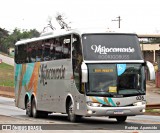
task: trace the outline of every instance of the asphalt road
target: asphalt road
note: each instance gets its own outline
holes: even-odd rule
[[[142,125],[144,127],[149,126],[155,126],[159,129],[160,129],[160,116],[155,116],[143,115],[139,116],[129,117],[128,118],[125,123],[121,124],[119,124],[113,119],[108,119],[108,117],[90,117],[82,118],[82,120],[78,123],[70,123],[67,119],[67,115],[63,114],[52,114],[50,115],[46,118],[40,118],[36,119],[34,118],[28,117],[25,115],[25,111],[14,106],[14,99],[10,98],[0,97],[0,124],[22,124],[26,126],[26,125],[31,124],[42,124],[42,129],[45,129],[47,133],[48,132],[53,131],[65,131],[72,132],[76,130],[76,132],[82,132],[82,131],[87,133],[92,131],[92,133],[97,131],[99,132],[106,133],[106,129],[108,133],[114,132],[115,133],[125,132],[123,133],[133,133],[132,131],[138,130],[138,133],[144,132],[145,133],[156,132],[158,133],[160,130],[139,130],[139,129]],[[46,129],[51,129],[49,130]]]

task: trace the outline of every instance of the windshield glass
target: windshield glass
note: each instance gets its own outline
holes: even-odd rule
[[[139,43],[138,38],[135,34],[83,34],[82,36],[83,52],[84,56],[84,60],[143,60],[142,55]]]
[[[96,95],[105,95],[109,96],[116,95],[131,95],[144,94],[145,92],[145,85],[144,70],[144,66],[141,64],[88,64],[89,74],[89,80],[87,94]]]

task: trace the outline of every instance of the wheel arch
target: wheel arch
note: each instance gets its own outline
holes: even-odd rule
[[[74,105],[74,101],[73,98],[71,94],[68,94],[66,98],[66,101],[65,105],[66,109],[66,113],[68,113],[68,110],[67,109],[70,101],[72,101]]]
[[[28,92],[27,92],[25,96],[24,103],[25,101],[24,105],[25,103],[25,107],[26,109],[26,105],[28,98],[30,102],[30,105],[32,101],[35,97],[36,106],[37,105],[37,101],[36,96],[33,92],[31,96]]]

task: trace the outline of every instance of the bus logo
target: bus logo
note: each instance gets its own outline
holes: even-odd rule
[[[65,77],[65,67],[63,65],[59,68],[47,68],[47,64],[42,64],[39,69],[39,73],[40,83],[43,83],[44,87],[47,83],[47,80],[58,79],[64,79]]]
[[[104,54],[117,52],[120,53],[134,53],[135,51],[135,49],[130,47],[126,48],[108,48],[104,46],[98,45],[99,46],[95,45],[92,45],[91,48],[95,53]]]

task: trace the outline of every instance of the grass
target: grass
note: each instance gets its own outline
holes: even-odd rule
[[[146,109],[146,113],[153,114],[155,114],[160,115],[160,109]]]
[[[0,86],[5,86],[14,87],[14,67],[10,65],[3,63],[1,63],[0,66]]]

